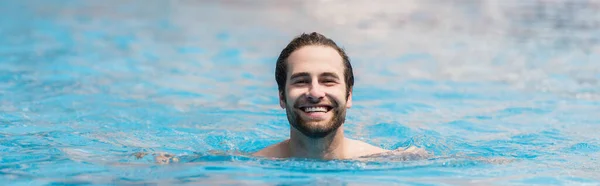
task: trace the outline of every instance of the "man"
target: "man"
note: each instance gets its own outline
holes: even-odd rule
[[[282,51],[277,61],[275,76],[278,85],[280,106],[285,109],[290,126],[290,138],[277,144],[268,147],[252,154],[256,156],[279,158],[287,158],[291,157],[321,159],[347,159],[388,154],[410,154],[424,157],[428,154],[421,149],[413,147],[403,150],[390,151],[356,140],[349,139],[344,137],[343,124],[345,120],[346,109],[352,107],[352,90],[354,82],[353,72],[349,59],[344,50],[337,46],[335,42],[319,33],[314,32],[310,34],[302,34],[291,41]]]

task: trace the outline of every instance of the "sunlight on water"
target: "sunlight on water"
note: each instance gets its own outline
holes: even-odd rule
[[[327,0],[293,1],[190,1],[117,1],[28,0],[24,1],[0,1],[0,184],[236,184],[298,185],[343,184],[375,184],[527,185],[538,184],[569,185],[600,185],[600,140],[597,133],[600,129],[600,56],[600,2],[592,0],[568,1],[547,0],[533,1],[405,0],[401,1]],[[289,127],[284,111],[279,108],[274,73],[275,60],[282,48],[297,34],[314,31],[321,32],[345,48],[352,61],[356,78],[353,108],[349,110],[345,129],[348,136],[390,149],[418,146],[434,154],[433,158],[407,161],[394,157],[347,161],[279,160],[260,159],[245,155],[287,138]],[[175,154],[181,161],[168,165],[155,164],[152,154],[163,153]],[[150,154],[139,158],[134,157],[138,153]]]

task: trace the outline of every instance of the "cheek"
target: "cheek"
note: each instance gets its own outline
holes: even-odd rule
[[[287,104],[293,104],[297,98],[296,93],[295,95],[294,90],[288,89],[287,88],[286,93],[284,99],[284,100],[286,103]]]
[[[289,88],[285,91],[287,91],[286,96],[287,100],[288,99],[294,100],[302,95],[304,90],[303,90],[299,88]]]
[[[345,100],[346,96],[346,92],[345,88],[336,88],[330,92],[334,93],[331,95],[335,96],[336,99],[338,99],[338,101]]]

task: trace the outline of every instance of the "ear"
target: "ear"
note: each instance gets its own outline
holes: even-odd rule
[[[346,104],[346,108],[351,108],[352,104],[352,91],[350,91],[348,95],[347,101]]]
[[[283,110],[284,109],[286,108],[285,97],[286,96],[284,96],[282,91],[280,91],[279,94],[279,100],[280,106]]]

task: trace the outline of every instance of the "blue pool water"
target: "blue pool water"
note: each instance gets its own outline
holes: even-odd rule
[[[415,0],[370,2],[364,1],[221,1],[116,1],[34,0],[18,1],[0,0],[0,185],[124,184],[293,185],[372,185],[377,184],[426,185],[600,185],[600,14],[600,1],[419,1]],[[389,149],[418,146],[435,155],[425,160],[400,161],[391,157],[362,161],[267,160],[244,155],[287,138],[289,128],[285,114],[278,106],[274,69],[275,58],[294,35],[317,30],[334,39],[346,49],[353,63],[356,79],[353,108],[349,110],[345,128],[347,136]],[[138,152],[175,154],[181,162],[166,165],[156,164],[151,155],[138,159],[133,156]]]

